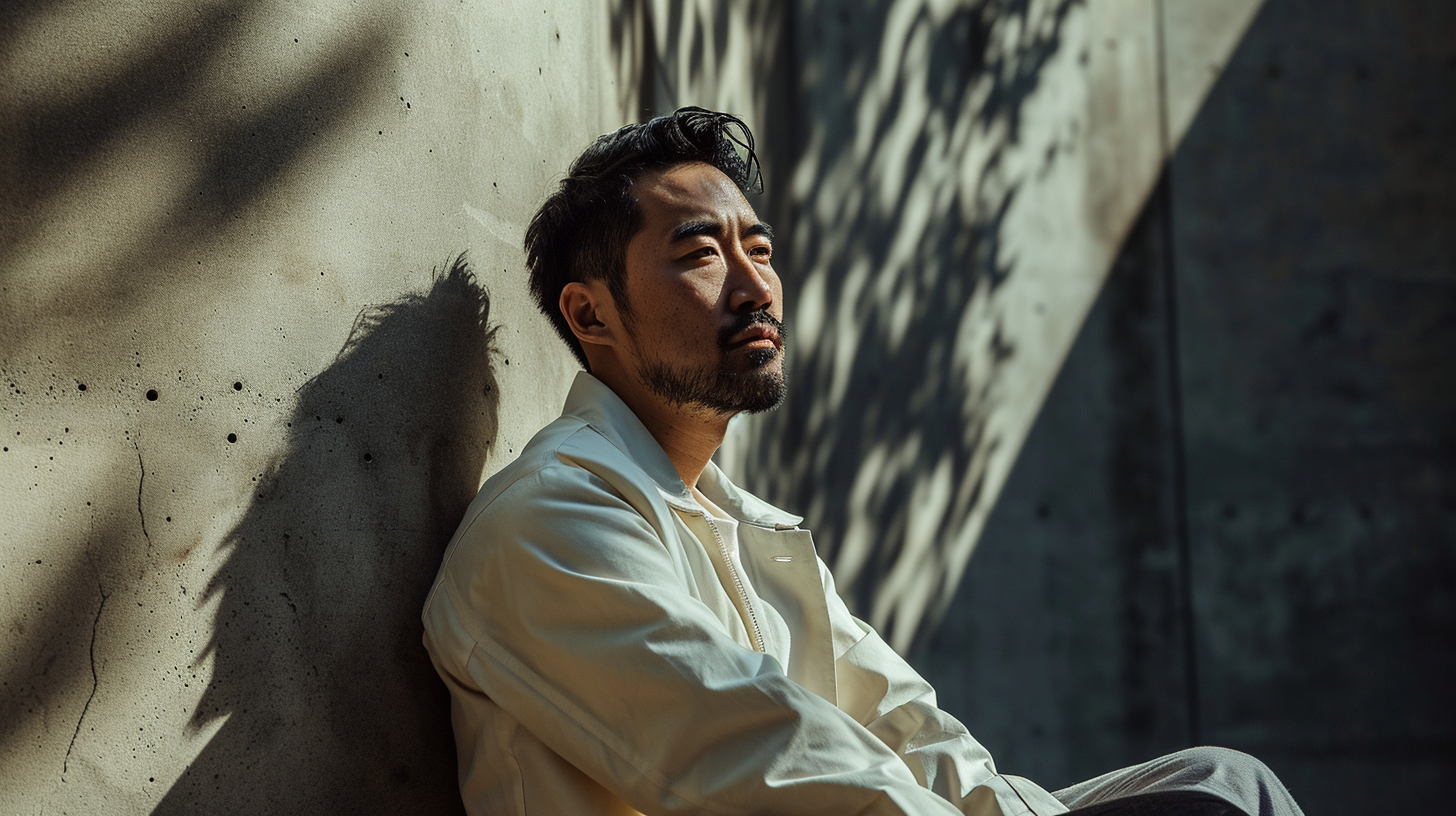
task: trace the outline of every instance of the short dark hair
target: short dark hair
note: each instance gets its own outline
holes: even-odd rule
[[[625,256],[628,242],[642,228],[642,213],[630,188],[644,171],[670,168],[685,163],[706,162],[724,173],[745,193],[762,191],[761,177],[750,128],[737,116],[696,107],[683,107],[672,114],[622,128],[598,138],[573,163],[558,189],[548,197],[529,224],[524,242],[531,292],[537,304],[584,367],[589,367],[583,349],[559,309],[559,296],[568,282],[602,280],[626,317],[632,313],[625,295]]]

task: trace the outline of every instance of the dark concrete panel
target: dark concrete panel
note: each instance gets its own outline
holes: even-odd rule
[[[1207,740],[1255,752],[1285,777],[1310,813],[1431,810],[1456,761],[1456,417],[1456,188],[1450,151],[1456,132],[1450,89],[1456,76],[1456,7],[1440,2],[1381,3],[1269,0],[1182,144],[1171,170],[1188,464],[1189,505],[1201,695]]]

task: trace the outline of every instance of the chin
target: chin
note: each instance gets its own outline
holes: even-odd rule
[[[735,392],[737,399],[736,411],[748,413],[763,413],[778,407],[787,396],[787,379],[781,363],[765,365],[739,376],[739,382]]]
[[[781,353],[778,349],[757,349],[737,361],[738,365],[733,367],[677,368],[657,361],[649,364],[639,371],[640,380],[649,390],[670,404],[717,414],[760,413],[773,409],[783,402],[788,389]]]

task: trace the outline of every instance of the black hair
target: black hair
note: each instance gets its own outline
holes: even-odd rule
[[[598,138],[573,163],[558,189],[546,199],[527,227],[524,244],[531,292],[538,306],[583,365],[589,367],[583,350],[558,307],[561,292],[568,282],[603,280],[625,318],[632,315],[625,293],[625,256],[628,243],[642,227],[642,212],[630,188],[644,171],[670,168],[685,163],[704,161],[726,174],[744,193],[761,192],[762,182],[751,131],[739,117],[696,107],[683,107],[672,114],[622,128]]]

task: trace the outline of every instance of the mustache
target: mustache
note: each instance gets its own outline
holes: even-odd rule
[[[785,324],[774,317],[767,310],[759,310],[742,314],[734,318],[731,324],[720,330],[719,343],[721,349],[727,349],[733,337],[750,328],[761,324],[765,324],[773,328],[779,336],[781,348],[787,348],[788,333]]]

